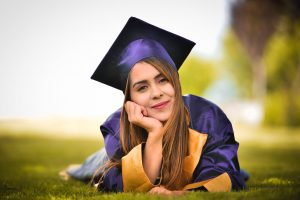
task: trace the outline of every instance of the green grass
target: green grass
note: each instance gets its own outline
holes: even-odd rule
[[[0,133],[0,199],[123,199],[163,199],[166,197],[150,196],[146,194],[123,193],[115,194],[106,194],[99,192],[83,183],[74,180],[62,181],[57,173],[71,163],[80,163],[89,155],[99,149],[103,144],[99,141],[88,139],[67,139],[26,134],[18,134]],[[300,195],[300,132],[287,130],[282,132],[275,129],[264,129],[255,133],[256,140],[243,140],[240,142],[239,157],[240,163],[243,168],[250,172],[251,178],[247,185],[247,189],[241,192],[219,193],[193,192],[178,199],[269,199],[297,199]],[[263,138],[270,138],[271,142],[259,140],[260,134],[263,134]],[[292,137],[291,141],[288,137]]]

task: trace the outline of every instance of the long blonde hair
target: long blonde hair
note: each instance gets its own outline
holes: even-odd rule
[[[163,61],[153,57],[141,60],[156,68],[172,85],[175,91],[175,99],[172,113],[164,125],[163,147],[162,158],[162,170],[161,185],[162,185],[171,190],[178,189],[182,189],[182,187],[190,181],[184,175],[183,169],[185,156],[188,154],[188,131],[190,119],[188,111],[185,106],[182,97],[181,87],[177,71],[169,64]],[[124,106],[127,101],[131,100],[130,95],[130,74],[129,74],[126,85],[124,101],[120,119],[120,142],[125,155],[129,153],[131,149],[143,142],[146,142],[147,134],[144,129],[129,122],[127,113]],[[120,166],[121,161],[114,161],[110,160],[107,164],[106,171],[115,166]]]

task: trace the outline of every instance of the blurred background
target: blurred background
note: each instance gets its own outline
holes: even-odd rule
[[[291,128],[300,126],[300,5],[298,0],[229,0],[225,1],[215,0],[200,1],[192,0],[187,2],[170,0],[161,1],[155,0],[145,2],[136,0],[119,1],[115,0],[89,0],[85,1],[73,0],[30,0],[26,1],[16,0],[0,0],[0,7],[0,122],[0,133],[10,132],[18,134],[22,133],[55,134],[62,136],[73,136],[100,137],[99,126],[108,116],[122,105],[124,95],[119,91],[90,79],[92,74],[130,16],[134,16],[157,26],[191,39],[197,43],[189,57],[179,71],[184,95],[189,93],[205,97],[219,105],[229,117],[235,126],[258,127],[284,127]]]
[[[229,16],[229,22],[227,26],[224,30],[221,42],[222,48],[220,57],[212,59],[204,59],[201,57],[192,57],[186,64],[187,66],[182,69],[182,79],[184,83],[184,91],[193,92],[206,97],[224,106],[225,110],[232,116],[233,120],[249,123],[256,125],[281,126],[295,127],[300,125],[300,22],[300,5],[299,1],[291,0],[267,0],[263,1],[251,0],[241,0],[239,1],[227,1],[229,8],[227,11]],[[200,79],[192,74],[202,75]]]
[[[240,167],[251,174],[246,190],[242,192],[212,194],[200,192],[199,199],[282,199],[299,199],[300,191],[300,164],[298,160],[300,151],[300,0],[154,0],[148,1],[132,0],[0,0],[0,199],[90,199],[103,198],[102,194],[80,182],[72,181],[62,181],[57,173],[72,163],[82,163],[88,156],[103,146],[103,142],[99,126],[108,116],[123,104],[123,92],[89,79],[127,21],[129,17],[134,16],[157,26],[178,34],[196,42],[196,45],[179,71],[184,94],[193,94],[205,97],[220,106],[232,122],[236,139],[240,144],[238,152]],[[116,199],[137,199],[140,195],[131,195],[105,194],[105,198]],[[199,197],[192,193],[191,200]],[[140,197],[148,200],[148,196]]]

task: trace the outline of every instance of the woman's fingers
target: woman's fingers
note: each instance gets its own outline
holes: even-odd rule
[[[125,105],[125,109],[128,115],[128,120],[133,123],[140,123],[144,114],[142,113],[146,113],[146,109],[143,107],[133,102],[129,101],[127,101]]]
[[[148,193],[152,195],[163,195],[170,196],[172,195],[177,196],[181,196],[187,193],[186,191],[178,190],[173,191],[169,190],[162,186],[158,186],[160,187],[155,187],[151,189]]]
[[[141,107],[142,112],[143,116],[148,116],[147,110],[143,107]]]
[[[163,126],[161,122],[158,120],[154,118],[149,117],[147,111],[145,107],[139,105],[134,102],[130,101],[127,101],[125,104],[125,109],[127,113],[129,122],[141,127],[145,129],[148,133],[151,132],[159,131],[162,127]]]
[[[152,194],[159,194],[161,192],[161,188],[159,187],[155,187],[153,188],[147,193]]]
[[[139,122],[143,116],[142,113],[141,106],[138,105],[133,103],[134,104],[133,107],[133,115],[134,117],[136,122]]]
[[[169,190],[161,186],[159,187],[155,187],[151,189],[148,193],[154,195],[165,195],[169,196],[167,195],[172,195],[172,191]]]

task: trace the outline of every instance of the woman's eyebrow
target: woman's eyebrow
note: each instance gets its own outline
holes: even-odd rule
[[[141,80],[136,82],[135,82],[132,87],[133,89],[136,85],[146,83],[149,81],[145,80]],[[158,74],[153,78],[155,79],[160,78],[158,77],[164,76],[160,73]]]
[[[140,80],[142,81],[135,82],[132,87],[134,88],[136,85],[144,83],[147,83],[147,80]]]
[[[162,77],[165,77],[160,73],[153,78],[155,79]]]

